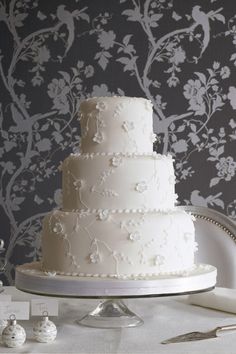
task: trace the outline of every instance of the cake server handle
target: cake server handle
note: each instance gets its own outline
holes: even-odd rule
[[[224,332],[236,330],[236,324],[231,324],[233,325],[218,326],[216,329],[216,335],[220,334],[221,333],[223,334]]]

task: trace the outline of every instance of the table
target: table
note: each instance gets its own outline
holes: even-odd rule
[[[58,330],[58,336],[54,343],[48,344],[35,342],[32,338],[32,326],[36,318],[32,318],[28,321],[19,321],[25,328],[27,335],[27,341],[22,347],[13,349],[4,347],[0,344],[0,353],[35,353],[94,354],[114,354],[112,353],[147,354],[235,354],[236,332],[224,336],[220,338],[195,342],[181,343],[165,345],[160,344],[161,340],[183,333],[196,330],[206,331],[212,329],[218,325],[236,324],[236,315],[231,314],[190,305],[185,301],[186,297],[181,296],[177,297],[153,298],[127,299],[125,301],[132,310],[143,318],[144,322],[143,326],[133,328],[113,329],[102,329],[82,327],[74,322],[92,309],[98,302],[98,300],[59,298],[59,316],[51,319],[56,323]],[[21,292],[13,287],[5,287],[4,294],[12,294],[12,301],[28,301],[33,298],[39,298],[39,295],[33,295]]]

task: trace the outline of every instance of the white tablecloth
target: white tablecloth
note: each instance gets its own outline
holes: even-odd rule
[[[27,341],[22,347],[14,349],[4,347],[0,344],[0,353],[84,353],[94,354],[107,353],[111,354],[115,353],[144,354],[152,353],[159,354],[165,353],[172,354],[236,354],[236,332],[213,339],[193,342],[163,345],[159,343],[165,339],[183,333],[196,330],[206,331],[212,329],[217,326],[232,324],[236,323],[236,316],[232,314],[191,305],[183,301],[183,297],[167,297],[163,298],[153,298],[131,299],[124,301],[130,308],[144,320],[144,325],[135,328],[115,329],[103,329],[89,328],[80,326],[75,323],[76,319],[80,318],[89,311],[93,309],[100,300],[74,299],[59,299],[59,316],[51,319],[56,323],[58,330],[58,335],[55,341],[51,344],[47,344],[35,342],[32,338],[32,325],[35,320],[35,316],[28,321],[19,321],[25,328],[27,335]],[[26,301],[39,296],[29,294],[21,292],[12,287],[5,287],[4,294],[12,294],[12,299],[16,301]]]

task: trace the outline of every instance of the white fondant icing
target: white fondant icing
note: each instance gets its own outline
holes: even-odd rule
[[[91,98],[81,103],[80,108],[80,119],[82,135],[81,142],[81,150],[83,153],[92,152],[141,152],[152,152],[153,148],[152,141],[150,141],[150,135],[152,132],[152,109],[149,108],[153,106],[148,100],[140,98],[120,97],[101,97],[99,98]],[[104,127],[98,127],[98,119],[102,116],[104,124]],[[93,144],[94,136],[97,143],[99,144]],[[145,133],[144,131],[143,126],[146,126]]]
[[[62,193],[63,199],[63,208],[66,210],[75,210],[96,208],[113,209],[144,209],[145,204],[151,209],[167,210],[173,208],[175,204],[176,198],[174,191],[174,183],[168,183],[169,179],[175,180],[172,158],[169,156],[160,157],[159,155],[152,155],[140,156],[132,154],[130,156],[122,155],[107,155],[98,154],[94,155],[87,155],[87,159],[82,155],[71,155],[63,162],[63,189]],[[75,185],[79,181],[83,181],[83,185],[75,192]]]
[[[156,273],[181,272],[192,267],[194,263],[194,250],[195,246],[194,235],[194,227],[191,219],[188,214],[181,210],[172,211],[172,213],[147,213],[142,215],[144,221],[139,224],[139,229],[136,228],[140,218],[140,213],[132,213],[132,222],[130,223],[130,213],[113,213],[112,218],[115,222],[97,220],[97,213],[89,214],[83,218],[78,218],[76,213],[71,212],[67,215],[62,211],[58,210],[44,219],[42,243],[43,257],[43,267],[48,271],[64,272],[68,273],[77,272],[77,263],[71,261],[72,256],[79,260],[80,272],[86,274],[114,274],[118,277],[123,275],[128,276],[141,273]],[[61,219],[63,219],[70,256],[65,253],[65,242],[62,237],[53,238],[53,226]],[[186,233],[193,235],[186,243],[185,239]],[[79,232],[75,232],[74,225],[79,222]],[[163,261],[161,265],[155,261],[157,256]],[[125,228],[120,228],[121,222],[125,222]],[[177,244],[178,254],[176,251]],[[149,244],[149,248],[145,246]]]
[[[178,275],[185,276],[194,266],[194,254],[197,248],[192,217],[183,211],[176,208],[175,180],[172,155],[163,156],[152,151],[152,147],[156,137],[152,130],[152,103],[146,99],[125,97],[101,97],[86,100],[82,103],[79,117],[82,131],[81,146],[81,153],[71,154],[61,165],[63,177],[63,210],[54,210],[44,219],[42,241],[42,269],[49,274],[57,274],[82,277],[121,279],[134,279],[160,275]]]

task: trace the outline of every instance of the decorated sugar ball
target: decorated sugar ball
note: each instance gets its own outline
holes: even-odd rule
[[[0,319],[0,336],[1,336],[4,329],[4,328],[8,326],[8,321],[3,319]]]
[[[10,318],[9,324],[3,329],[2,336],[2,343],[11,348],[18,347],[24,344],[24,343],[26,339],[26,333],[23,327],[17,323],[16,319],[15,318]]]
[[[49,320],[48,316],[45,315],[41,320],[36,323],[35,324],[33,328],[33,336],[36,341],[43,343],[49,343],[55,340],[55,339],[57,335],[57,329],[55,324],[50,320]]]

